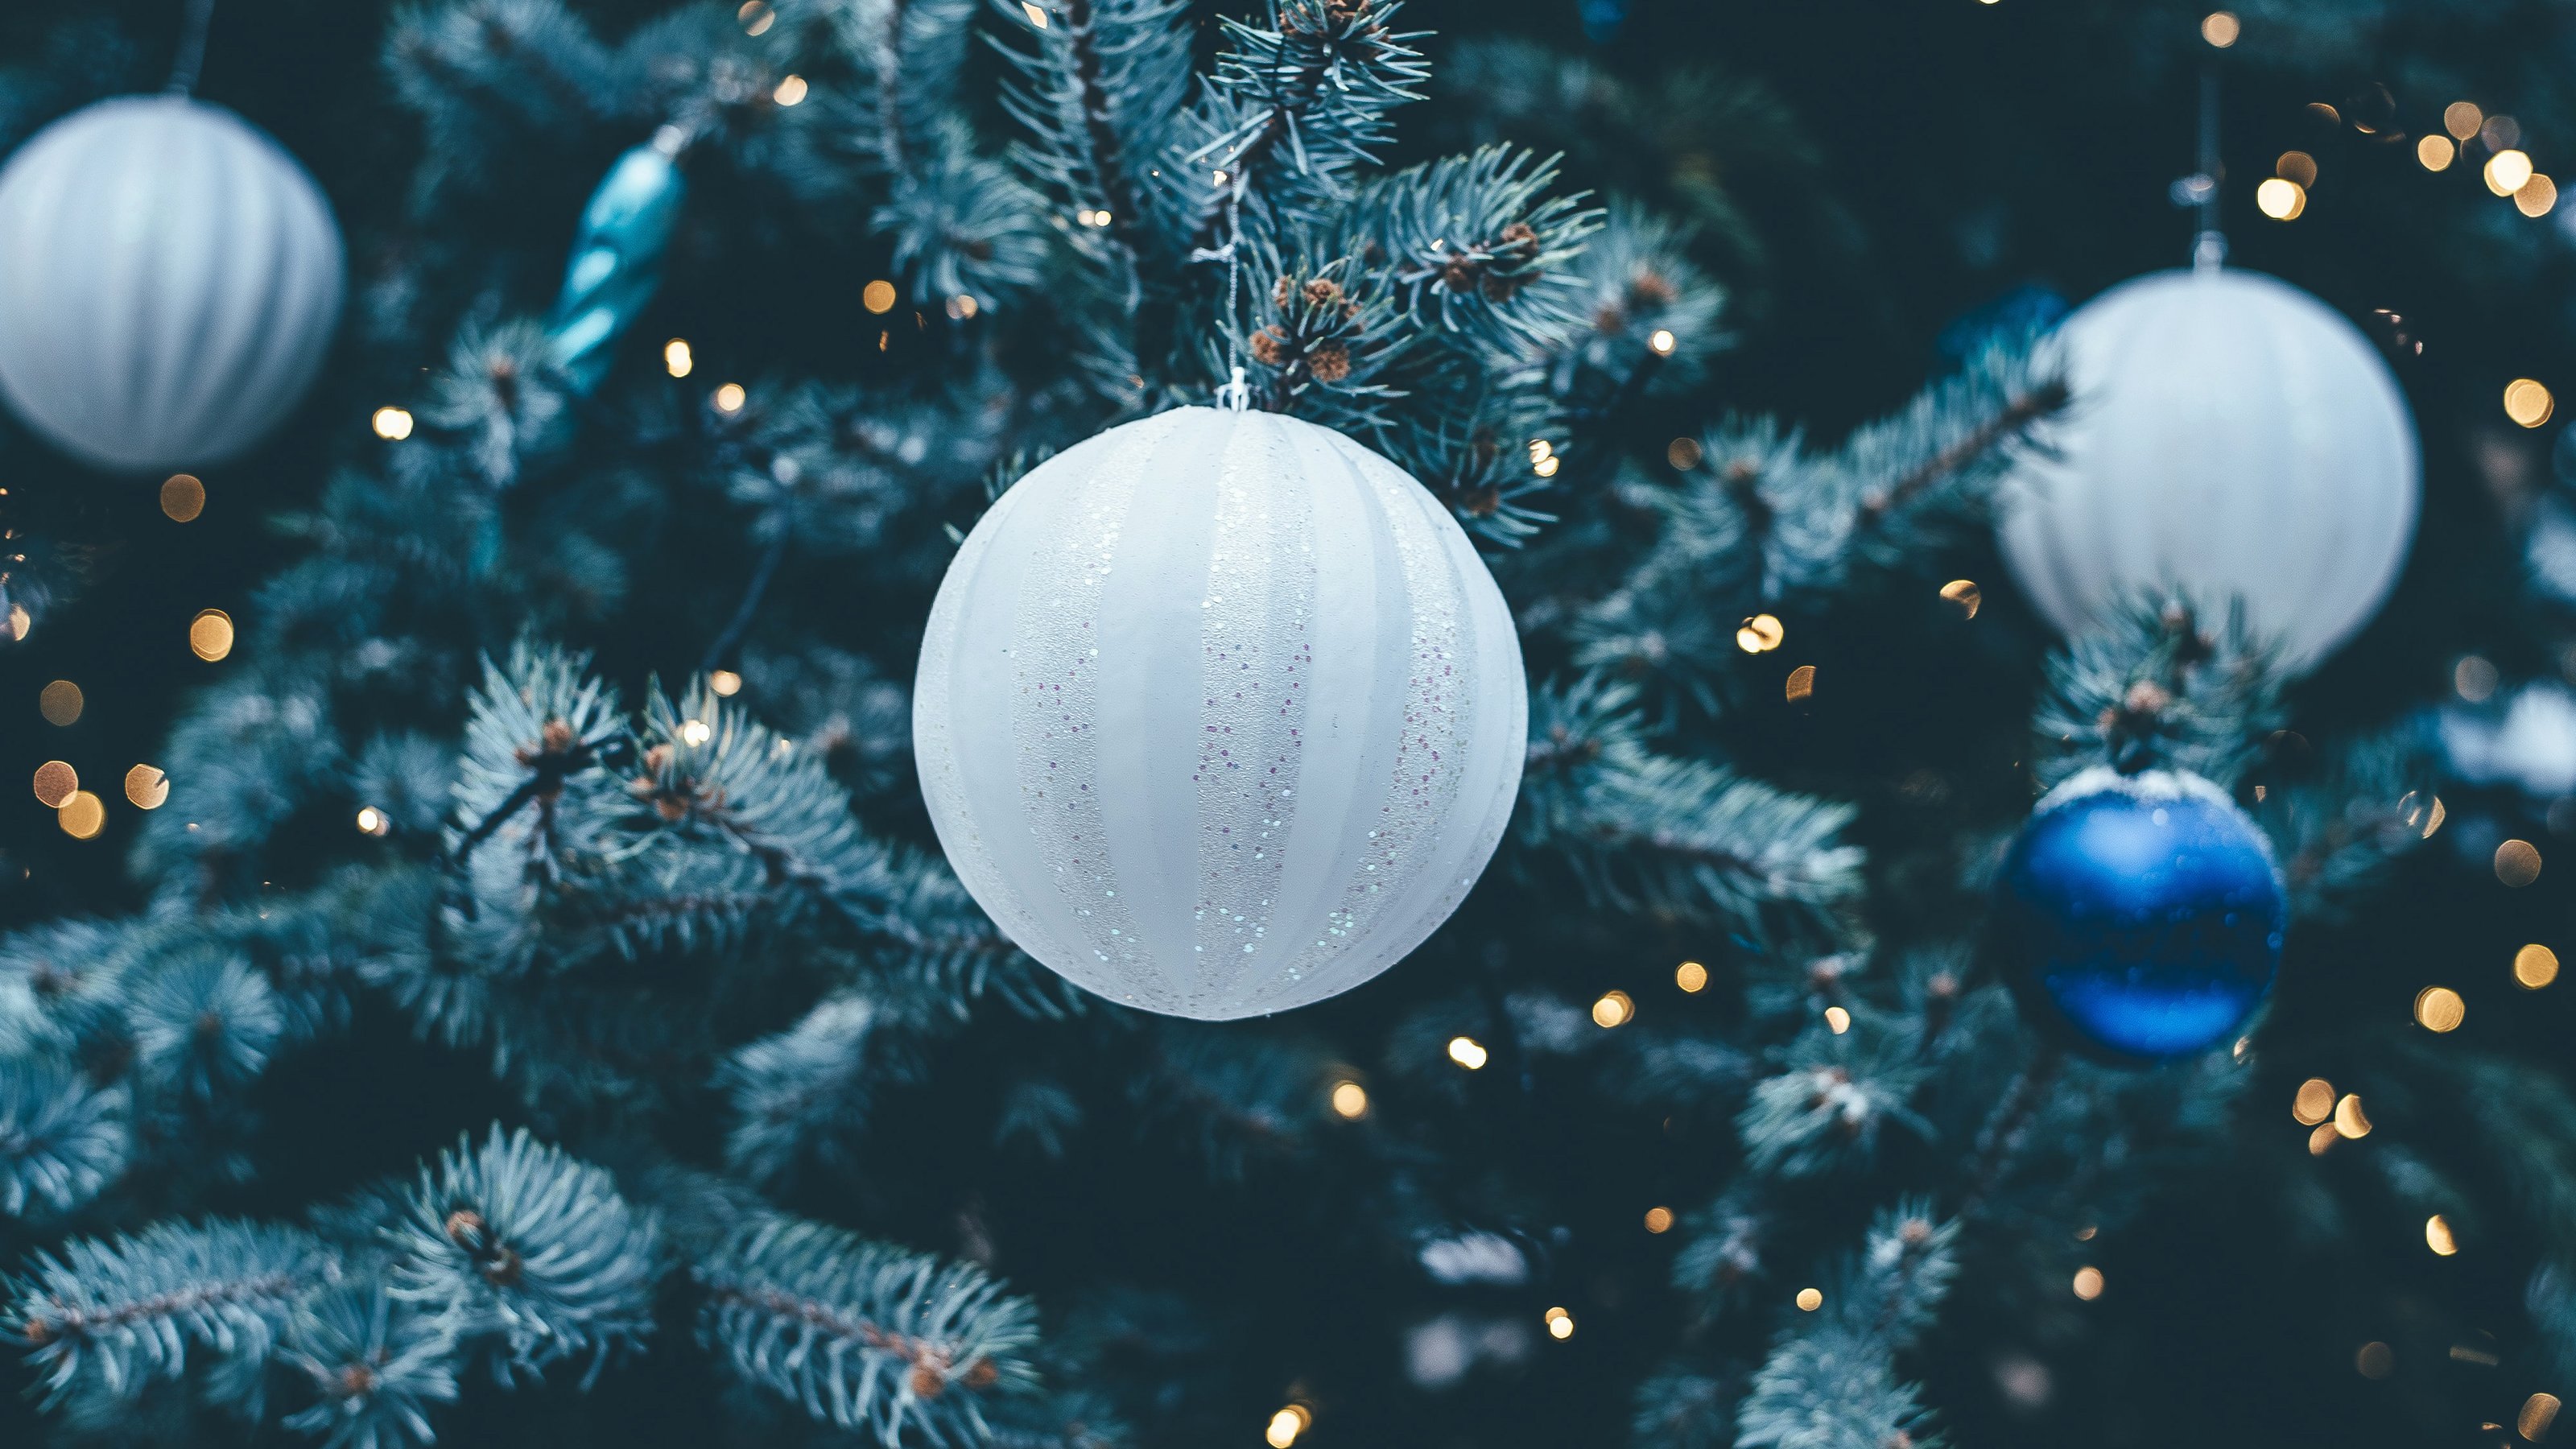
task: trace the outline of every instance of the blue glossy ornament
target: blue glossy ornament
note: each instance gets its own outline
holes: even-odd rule
[[[613,165],[586,204],[549,327],[551,361],[577,391],[587,396],[605,378],[617,341],[648,304],[659,284],[663,259],[686,188],[676,161],[680,137],[671,127],[650,142],[627,151]]]
[[[2286,893],[2268,838],[2220,788],[2195,775],[2160,770],[2126,775],[2101,766],[2070,779],[2043,799],[2010,848],[1996,887],[1993,924],[1996,943],[2024,1012],[2095,1055],[2129,1063],[2152,1063],[2196,1054],[2230,1040],[2263,1001],[2277,973],[2286,927]]]
[[[1615,38],[1624,26],[1630,7],[1630,0],[1578,0],[1578,13],[1588,38],[1597,44],[1606,44]]]

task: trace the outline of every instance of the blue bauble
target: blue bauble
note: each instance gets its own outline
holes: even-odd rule
[[[2231,1039],[2265,998],[2277,973],[2286,926],[2286,892],[2267,837],[2221,789],[2194,774],[2160,771],[2124,775],[2105,767],[2085,771],[2045,796],[2013,843],[1996,886],[1995,940],[2024,1011],[2096,1055],[2133,1064],[2194,1055]]]

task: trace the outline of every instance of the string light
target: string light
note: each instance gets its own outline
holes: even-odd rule
[[[766,33],[775,22],[775,13],[771,6],[761,0],[746,0],[737,10],[737,18],[747,34],[756,37]]]
[[[2358,1095],[2347,1093],[2338,1101],[2332,1125],[2337,1135],[2354,1140],[2366,1137],[2374,1127],[2363,1111],[2361,1100]]]
[[[1793,1300],[1797,1308],[1806,1312],[1814,1312],[1821,1307],[1823,1300],[1821,1291],[1813,1287],[1806,1287],[1798,1291]]]
[[[2268,217],[2285,222],[2294,220],[2303,213],[2306,200],[2306,190],[2294,181],[2277,177],[2263,181],[2256,190],[2256,202],[2259,210]]]
[[[1485,1047],[1470,1037],[1462,1035],[1451,1038],[1446,1046],[1447,1055],[1457,1064],[1470,1071],[1480,1070],[1488,1061],[1489,1055]]]
[[[1955,579],[1943,585],[1939,591],[1940,597],[1958,609],[1963,619],[1974,619],[1981,607],[1982,595],[1980,588],[1972,579]]]
[[[1634,1006],[1632,998],[1624,991],[1613,989],[1597,999],[1591,1009],[1591,1017],[1603,1029],[1617,1028],[1634,1018]]]
[[[32,617],[23,605],[12,603],[6,614],[5,623],[0,625],[0,640],[23,641],[29,636],[32,628]]]
[[[1659,356],[1668,356],[1674,352],[1677,346],[1677,336],[1668,329],[1656,329],[1649,335],[1648,342],[1649,349]]]
[[[192,521],[201,515],[205,500],[205,490],[200,480],[193,475],[179,472],[166,479],[160,487],[158,498],[160,509],[171,520],[183,523]]]
[[[896,288],[890,281],[881,278],[869,281],[863,289],[861,298],[863,306],[870,314],[884,314],[895,306],[897,298]]]
[[[2322,1156],[2334,1143],[2341,1139],[2330,1122],[2318,1126],[2311,1132],[2308,1143],[2308,1150],[2312,1156]]]
[[[2238,16],[2231,12],[2222,10],[2207,14],[2201,23],[2200,32],[2204,40],[2213,47],[2222,49],[2232,47],[2241,35],[2241,23]]]
[[[1775,616],[1765,613],[1745,618],[1736,633],[1736,641],[1740,649],[1747,653],[1768,652],[1779,647],[1785,636],[1784,626]]]
[[[2398,801],[2398,816],[2408,827],[2420,829],[2421,838],[2430,838],[2440,827],[2446,816],[2446,808],[2438,797],[2424,792],[2410,791]]]
[[[666,370],[672,378],[686,378],[694,368],[693,349],[685,339],[673,338],[665,343],[663,354]]]
[[[2276,160],[2276,174],[2303,187],[2313,186],[2318,173],[2317,164],[2311,155],[2302,151],[2292,150],[2282,153]]]
[[[691,718],[683,723],[679,733],[683,742],[690,747],[704,746],[712,737],[712,728],[706,721]]]
[[[166,802],[170,789],[167,775],[155,766],[138,763],[126,773],[123,783],[124,793],[129,802],[141,810],[156,809]]]
[[[732,697],[740,691],[743,685],[742,677],[734,671],[720,669],[711,672],[707,678],[710,691],[721,697]]]
[[[33,790],[38,801],[47,808],[58,809],[78,790],[78,774],[67,761],[49,760],[38,766],[33,775]]]
[[[1787,678],[1785,688],[1786,698],[1789,703],[1803,702],[1811,698],[1814,692],[1816,669],[1815,665],[1801,665],[1794,669]]]
[[[1823,1015],[1826,1023],[1833,1034],[1840,1035],[1848,1032],[1852,1022],[1850,1012],[1840,1005],[1826,1007]]]
[[[391,822],[384,812],[373,806],[366,806],[357,812],[355,823],[358,829],[366,835],[380,837],[390,832]]]
[[[1265,1442],[1275,1449],[1288,1449],[1311,1423],[1311,1414],[1301,1405],[1291,1404],[1280,1409],[1274,1414],[1265,1429]]]
[[[82,690],[72,681],[58,679],[45,685],[39,695],[39,712],[47,722],[60,727],[66,727],[78,721],[83,712],[85,702]]]
[[[188,632],[190,648],[197,657],[208,662],[220,661],[229,655],[235,640],[234,626],[228,615],[220,609],[201,610],[192,620]]]
[[[1686,960],[1677,965],[1674,975],[1676,984],[1683,992],[1695,994],[1705,989],[1709,978],[1707,969],[1698,961]]]
[[[2301,1084],[2294,1094],[2293,1118],[2302,1125],[2313,1126],[2326,1122],[2332,1115],[2335,1096],[2331,1083],[2324,1078],[2310,1078]]]
[[[712,404],[718,412],[729,415],[737,413],[745,406],[747,398],[746,390],[739,384],[730,382],[717,387],[712,396]]]
[[[773,99],[780,107],[793,107],[805,99],[809,92],[809,85],[801,76],[790,74],[783,78],[773,92]]]
[[[2457,148],[2451,138],[2437,134],[2428,134],[2418,139],[2416,155],[2419,162],[2427,171],[2440,172],[2452,165],[2457,155]]]
[[[965,320],[973,318],[979,310],[979,304],[972,295],[960,294],[949,298],[945,310],[952,319]]]
[[[1369,1103],[1368,1094],[1357,1081],[1343,1080],[1333,1086],[1329,1099],[1332,1110],[1345,1120],[1358,1120],[1367,1114]]]
[[[60,828],[75,839],[86,840],[96,837],[102,831],[105,819],[105,803],[95,794],[85,790],[77,791],[58,808],[57,817]]]
[[[2423,988],[2415,997],[2413,1010],[2415,1020],[2425,1028],[2438,1034],[2456,1030],[2464,1022],[2465,1010],[2464,999],[2454,989],[2437,985]]]
[[[1547,1329],[1552,1338],[1562,1341],[1570,1338],[1574,1331],[1574,1320],[1569,1311],[1560,1306],[1548,1308],[1544,1317]]]
[[[2561,1408],[2560,1398],[2546,1392],[2534,1392],[2525,1402],[2517,1416],[2517,1432],[2526,1440],[2536,1443],[2544,1439],[2550,1430]]]
[[[1043,31],[1049,27],[1049,18],[1045,9],[1029,0],[1023,0],[1021,8],[1032,26]]]
[[[2386,1379],[2393,1371],[2393,1352],[2385,1342],[2373,1341],[2364,1344],[2355,1352],[2355,1370],[2370,1380]]]
[[[2519,948],[2513,960],[2513,973],[2517,983],[2527,989],[2535,990],[2549,985],[2557,978],[2560,963],[2554,952],[2544,945],[2533,943]]]
[[[2499,672],[2491,662],[2478,655],[2467,655],[2457,662],[2454,671],[2454,689],[2463,699],[2473,703],[2482,702],[2491,696],[2500,681]]]
[[[1666,455],[1668,463],[1677,470],[1687,471],[1697,466],[1704,456],[1703,446],[1696,440],[1688,437],[1677,437],[1668,444]]]
[[[2554,410],[2554,396],[2545,385],[2532,378],[2517,378],[2508,384],[2503,393],[2503,405],[2507,415],[2514,423],[2526,428],[2538,428],[2547,422]]]
[[[2501,197],[2510,196],[2520,189],[2535,172],[2528,154],[2518,149],[2502,149],[2489,158],[2483,170],[2485,183],[2494,195]]]
[[[2484,120],[2482,110],[2474,103],[2464,100],[2451,103],[2443,112],[2443,127],[2453,139],[2464,142],[2478,134]]]
[[[2443,1215],[2435,1214],[2428,1218],[2424,1226],[2424,1235],[2428,1248],[2438,1256],[2448,1257],[2457,1253],[2458,1247],[2451,1227]]]
[[[2557,198],[2557,190],[2551,178],[2544,174],[2534,172],[2514,193],[2513,198],[2516,208],[2526,217],[2537,218],[2545,215],[2554,208]]]
[[[399,407],[385,406],[377,409],[371,416],[371,428],[378,437],[390,441],[400,441],[408,438],[413,431],[414,419],[408,411]]]
[[[2079,1268],[2073,1276],[2071,1285],[2074,1295],[2080,1300],[2089,1302],[2098,1299],[2104,1290],[2105,1284],[2104,1276],[2098,1268],[2087,1265]]]
[[[1668,1207],[1657,1206],[1649,1209],[1644,1215],[1644,1226],[1650,1234],[1660,1235],[1670,1230],[1674,1222],[1674,1215]]]
[[[2507,839],[2497,848],[2493,860],[2494,871],[2500,882],[2510,888],[2521,888],[2534,883],[2541,874],[2543,862],[2537,847],[2524,839]]]

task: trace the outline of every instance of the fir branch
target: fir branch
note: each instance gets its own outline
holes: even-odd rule
[[[123,1171],[132,1150],[128,1095],[122,1087],[94,1088],[62,1065],[39,1058],[0,1056],[0,1218],[20,1218],[35,1210],[62,1213],[82,1206]]]

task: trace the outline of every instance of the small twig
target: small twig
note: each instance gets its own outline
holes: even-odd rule
[[[700,662],[698,673],[704,675],[713,671],[732,654],[755,617],[770,581],[785,557],[791,533],[784,516],[771,519],[773,527],[739,606],[723,630],[711,644]]]
[[[2063,1052],[2054,1046],[2043,1042],[2011,1084],[1978,1134],[1969,1184],[1959,1212],[1963,1219],[1979,1217],[1989,1198],[2028,1141],[2029,1130],[2064,1064]]]
[[[2071,396],[2064,380],[2054,380],[2011,400],[2003,410],[1917,468],[1903,475],[1889,488],[1863,499],[1859,509],[1861,524],[1873,527],[1925,490],[1962,469],[2015,433],[2063,407]]]

